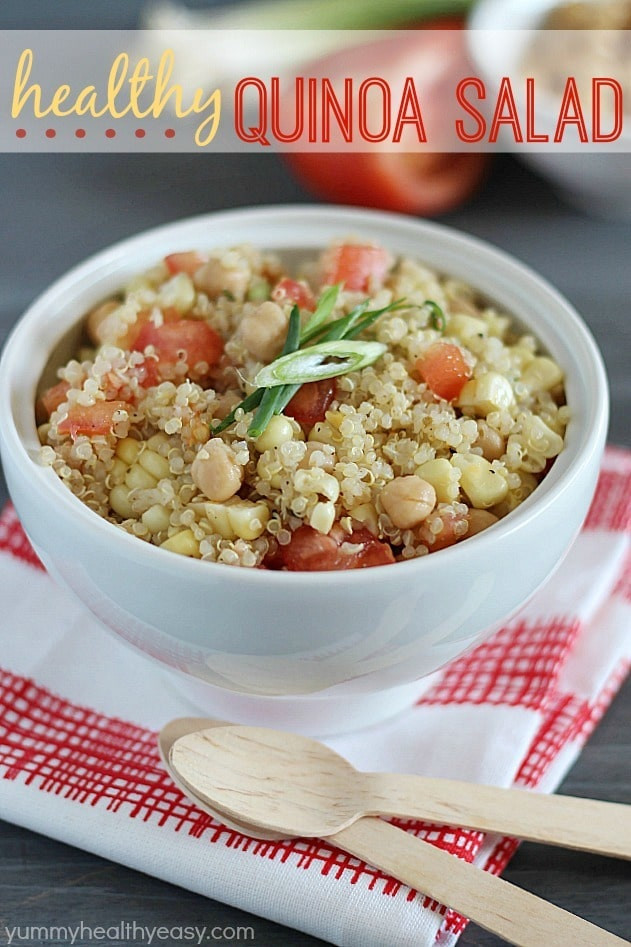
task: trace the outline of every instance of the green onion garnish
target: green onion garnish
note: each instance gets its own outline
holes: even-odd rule
[[[441,307],[435,302],[431,300],[426,300],[423,305],[430,310],[429,322],[431,327],[442,334],[446,328],[446,317]]]
[[[404,299],[398,300],[378,310],[367,311],[371,300],[365,300],[346,315],[331,322],[326,322],[335,307],[342,286],[336,285],[327,288],[322,294],[315,309],[301,331],[299,309],[295,305],[291,311],[287,335],[281,355],[259,371],[253,382],[258,387],[228,414],[224,420],[211,427],[211,435],[219,434],[236,420],[236,412],[241,409],[246,412],[256,409],[248,430],[248,436],[257,437],[262,434],[273,415],[281,413],[302,384],[334,377],[366,367],[382,356],[388,347],[378,342],[356,341],[356,336],[372,325],[383,314],[408,307]],[[317,344],[305,347],[306,343],[318,338]],[[440,312],[439,306],[432,304]]]
[[[317,344],[280,357],[260,370],[253,381],[259,387],[269,388],[289,384],[298,384],[330,378],[353,371],[358,371],[371,364],[385,353],[387,346],[378,342],[357,341],[344,339]],[[330,363],[329,358],[338,360]]]
[[[303,344],[315,336],[331,314],[335,306],[341,287],[340,283],[327,288],[319,298],[316,308],[309,318],[304,327],[301,337],[301,344]]]

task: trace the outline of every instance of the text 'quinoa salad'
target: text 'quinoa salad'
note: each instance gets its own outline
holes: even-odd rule
[[[472,537],[512,511],[535,489],[562,448],[568,416],[561,368],[505,315],[486,303],[475,290],[410,259],[395,258],[378,245],[348,241],[335,243],[290,275],[278,257],[246,246],[220,251],[174,253],[86,315],[86,347],[58,371],[59,382],[41,394],[37,406],[42,463],[50,466],[74,494],[94,512],[138,538],[184,556],[244,567],[299,571],[355,569],[421,557]]]

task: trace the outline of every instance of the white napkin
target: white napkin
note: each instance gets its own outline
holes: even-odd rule
[[[38,564],[9,506],[0,521],[0,817],[176,884],[347,947],[415,947],[455,944],[466,920],[324,842],[299,840],[275,843],[254,841],[220,825],[191,805],[173,785],[159,763],[155,731],[171,718],[190,714],[163,671],[104,632],[91,616],[52,582]],[[491,639],[438,674],[417,705],[388,723],[326,742],[361,769],[412,772],[506,786],[517,785],[553,791],[576,758],[624,678],[631,658],[631,573],[629,551],[631,523],[631,453],[611,448],[606,455],[597,494],[586,526],[560,570],[524,611]],[[463,830],[404,821],[401,826],[492,872],[502,871],[516,847],[515,841]]]

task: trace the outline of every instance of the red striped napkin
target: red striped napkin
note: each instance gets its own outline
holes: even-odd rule
[[[190,713],[160,670],[104,632],[84,609],[53,584],[34,556],[10,506],[0,518],[0,598],[3,615],[0,644],[0,817],[182,886],[315,935],[338,945],[405,947],[455,943],[467,920],[321,841],[259,842],[222,826],[187,802],[162,769],[156,748],[156,730],[170,718]],[[584,529],[560,570],[521,614],[489,640],[436,675],[416,705],[396,719],[364,732],[326,741],[362,769],[412,772],[551,791],[558,785],[604,713],[629,668],[631,653],[631,452],[610,448],[605,457],[597,493]],[[403,828],[489,871],[501,873],[516,848],[515,840],[413,821],[398,822]]]

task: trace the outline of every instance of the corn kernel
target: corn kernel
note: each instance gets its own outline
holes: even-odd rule
[[[523,372],[521,381],[530,391],[545,390],[549,391],[561,382],[563,378],[563,373],[559,366],[551,359],[545,356],[538,356],[533,359]]]
[[[266,450],[270,450],[292,440],[294,435],[294,430],[290,421],[285,417],[281,415],[276,415],[271,418],[265,430],[255,441],[255,445],[258,451],[263,452]]]
[[[153,450],[145,449],[138,458],[138,462],[143,469],[158,481],[159,480],[170,476],[170,470],[168,460]]]
[[[130,467],[125,476],[125,482],[129,489],[149,489],[156,486],[157,480],[147,471],[141,467],[139,463],[135,463]]]
[[[457,403],[461,407],[465,409],[472,409],[477,414],[485,416],[493,411],[506,409],[516,401],[511,384],[504,376],[497,372],[490,371],[468,381],[461,390]]]
[[[528,447],[535,453],[539,454],[548,459],[555,457],[562,451],[564,444],[563,439],[547,425],[537,415],[530,415],[523,421],[522,430],[522,436],[526,442]]]
[[[129,498],[129,489],[122,485],[116,485],[111,490],[109,496],[109,502],[112,509],[125,520],[133,516],[133,512]]]
[[[130,437],[127,437],[120,440],[117,445],[115,454],[129,466],[134,463],[142,446],[140,442]]]
[[[122,484],[125,478],[128,468],[124,461],[118,457],[115,457],[112,464],[109,474],[109,479],[111,484],[114,485]]]
[[[153,533],[157,533],[168,529],[169,525],[169,512],[163,505],[157,504],[151,507],[142,515],[141,520],[144,525]]]
[[[316,441],[334,446],[340,443],[343,439],[338,429],[327,420],[315,423],[308,436],[308,441]]]
[[[151,450],[159,452],[160,448],[164,447],[170,443],[169,437],[164,432],[158,432],[149,438],[146,443],[147,447]]]
[[[166,283],[162,287],[160,293],[160,305],[165,308],[172,307],[176,309],[182,314],[188,312],[194,304],[195,300],[195,289],[191,279],[186,273],[179,273],[174,276]]]
[[[378,517],[374,506],[370,503],[364,503],[353,508],[350,512],[352,519],[360,523],[368,529],[375,535],[378,535]]]
[[[37,431],[38,436],[39,440],[42,445],[46,443],[48,435],[49,430],[51,425],[49,423],[45,423],[38,426]]]
[[[445,458],[439,458],[428,461],[416,468],[415,474],[432,485],[436,493],[437,502],[450,503],[457,499],[459,492],[458,481],[454,475],[455,471],[450,461]]]
[[[315,467],[316,468],[298,469],[294,476],[294,485],[296,490],[302,494],[311,494],[315,493],[323,495],[329,500],[334,502],[338,499],[340,491],[340,484],[336,477],[328,473],[321,468]]]
[[[196,558],[200,558],[199,544],[195,538],[192,530],[186,529],[175,534],[161,544],[161,548],[186,556]]]
[[[335,520],[335,516],[336,512],[334,503],[329,502],[318,502],[315,506],[309,519],[309,525],[314,529],[323,534],[329,534]]]
[[[500,502],[506,497],[509,488],[507,480],[501,473],[497,472],[485,458],[472,454],[455,454],[452,458],[452,463],[461,469],[461,486],[473,506],[478,509],[486,509]]]
[[[254,503],[247,501],[237,501],[226,505],[229,522],[234,534],[239,538],[246,540],[253,540],[261,536],[269,519],[269,511],[267,505],[263,502]]]
[[[475,336],[488,337],[488,329],[487,325],[483,320],[463,314],[456,314],[449,319],[447,330],[449,334],[455,336],[464,342]]]
[[[213,532],[218,534],[225,539],[235,539],[236,535],[230,522],[228,515],[227,505],[222,503],[212,502],[206,502],[204,505],[207,519]]]

